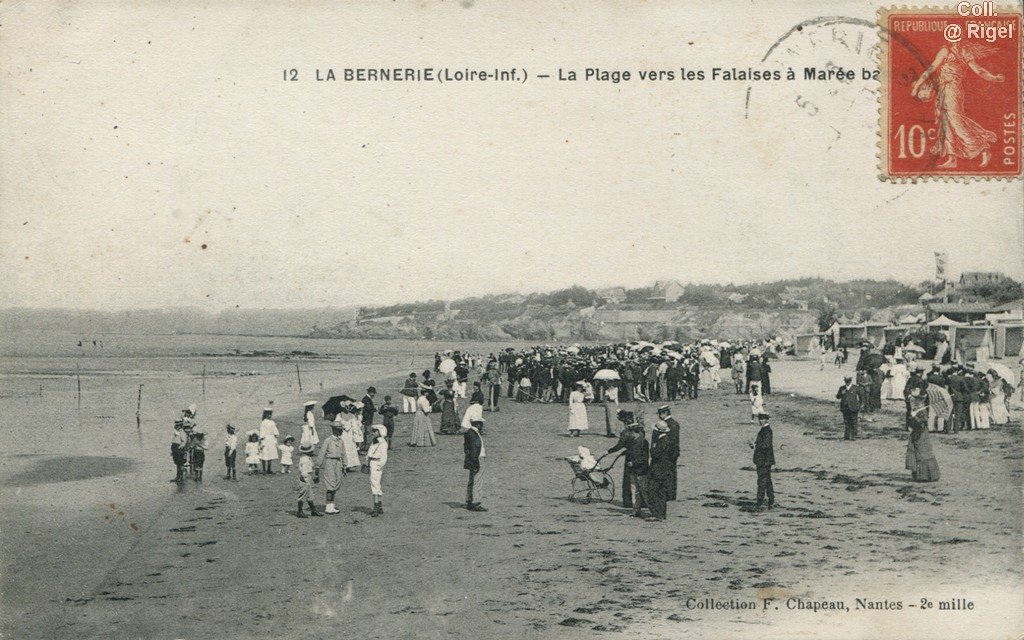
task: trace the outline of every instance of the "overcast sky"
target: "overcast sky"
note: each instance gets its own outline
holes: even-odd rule
[[[762,84],[733,83],[568,83],[532,78],[525,84],[363,84],[314,82],[314,70],[349,66],[520,67],[534,74],[598,66],[621,69],[734,67],[781,68],[798,64],[870,66],[874,31],[852,25],[845,36],[867,38],[861,53],[843,49],[826,33],[787,41],[765,65],[758,61],[797,22],[814,17],[813,3],[789,3],[771,12],[735,3],[736,22],[721,22],[722,5],[683,12],[664,3],[606,3],[584,12],[541,2],[499,6],[357,4],[326,10],[273,7],[158,5],[102,10],[100,3],[4,5],[0,12],[0,103],[4,144],[0,157],[0,305],[113,308],[201,305],[215,308],[342,306],[582,286],[640,286],[665,277],[697,282],[748,282],[800,276],[894,278],[913,283],[934,275],[933,251],[948,251],[952,270],[998,270],[1024,278],[1021,182],[890,184],[877,180],[877,105],[873,85]],[[827,13],[874,20],[874,5],[834,2]],[[300,82],[282,82],[285,67],[299,67]]]

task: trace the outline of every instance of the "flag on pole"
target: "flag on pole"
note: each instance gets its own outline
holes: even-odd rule
[[[946,277],[948,258],[948,254],[945,252],[935,252],[936,270],[936,280],[944,281]]]

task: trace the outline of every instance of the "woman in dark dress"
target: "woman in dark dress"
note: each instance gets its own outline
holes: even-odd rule
[[[762,395],[771,395],[771,378],[770,380],[771,367],[768,361],[767,355],[761,355],[761,389]]]
[[[928,410],[927,397],[920,388],[915,388],[909,398],[910,406],[910,416],[909,423],[910,431],[906,454],[906,469],[911,471],[913,480],[920,482],[933,482],[938,481],[940,477],[939,468],[932,449],[927,424]]]
[[[450,435],[459,433],[459,426],[453,392],[448,389],[441,390],[441,414],[440,433]]]

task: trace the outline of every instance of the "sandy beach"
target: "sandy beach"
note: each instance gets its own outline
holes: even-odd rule
[[[906,637],[981,637],[1020,628],[1021,506],[1020,410],[1008,428],[933,437],[943,480],[933,484],[912,483],[903,467],[905,440],[899,403],[889,402],[856,443],[843,442],[841,418],[833,403],[820,397],[842,376],[834,369],[818,372],[815,362],[780,362],[774,367],[776,392],[767,401],[776,436],[776,510],[757,514],[752,508],[755,479],[747,442],[753,437],[748,400],[726,388],[671,405],[682,426],[679,497],[664,524],[635,521],[617,503],[582,505],[567,500],[572,473],[562,459],[582,443],[599,452],[615,443],[603,436],[603,409],[590,407],[591,430],[579,441],[565,437],[566,406],[506,402],[499,413],[487,414],[487,514],[465,511],[461,436],[440,436],[436,448],[416,449],[405,446],[412,419],[401,415],[393,454],[384,473],[385,517],[371,519],[367,475],[349,474],[339,495],[340,516],[302,520],[295,518],[295,474],[222,480],[219,456],[212,454],[204,484],[190,483],[145,507],[148,527],[133,528],[134,515],[105,504],[81,513],[51,512],[49,524],[67,531],[100,513],[118,534],[109,537],[86,525],[81,549],[116,545],[117,562],[95,568],[88,585],[76,594],[62,589],[62,565],[48,560],[47,540],[35,526],[5,537],[19,546],[5,551],[5,603],[4,626],[8,637],[250,637],[263,634],[322,637],[354,632],[366,637],[592,637],[595,633],[628,637],[787,637],[796,626],[827,625],[833,637],[870,637],[884,631]],[[971,611],[922,610],[922,598],[934,603],[961,597],[974,603]],[[850,611],[813,611],[790,608],[796,602],[842,602]],[[159,491],[167,492],[170,461],[157,459]],[[44,459],[18,478],[48,477]],[[95,484],[96,492],[117,476],[67,480]],[[279,421],[293,429],[299,416],[284,412]],[[929,576],[959,576],[954,588]],[[399,378],[387,378],[378,386],[393,387]],[[876,610],[899,602],[902,610]],[[620,481],[621,460],[612,473]]]

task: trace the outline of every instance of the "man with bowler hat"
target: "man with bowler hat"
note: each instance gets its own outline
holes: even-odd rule
[[[671,416],[671,408],[667,405],[661,405],[657,411],[659,419],[664,421],[668,425],[669,434],[674,444],[674,450],[675,456],[669,469],[670,476],[667,482],[666,497],[667,501],[675,501],[677,498],[677,460],[681,453],[680,444],[680,424]]]
[[[628,451],[637,439],[638,427],[642,435],[642,428],[636,423],[633,411],[619,410],[616,417],[625,427],[621,430],[617,444],[608,449],[608,455],[623,450]],[[630,479],[630,471],[628,466],[623,464],[623,477],[621,485],[623,507],[630,509],[633,505],[633,494]]]
[[[853,376],[847,375],[844,379],[844,384],[837,392],[836,397],[840,402],[840,408],[844,422],[844,440],[856,440],[857,434],[859,412],[864,408],[865,400],[865,394],[863,389],[860,385],[853,383]]]
[[[763,413],[758,416],[760,427],[755,442],[750,445],[753,449],[753,462],[757,471],[757,492],[756,507],[761,508],[764,504],[765,499],[767,496],[767,508],[772,509],[775,502],[774,489],[771,474],[771,467],[776,464],[774,455],[773,436],[768,414]]]

